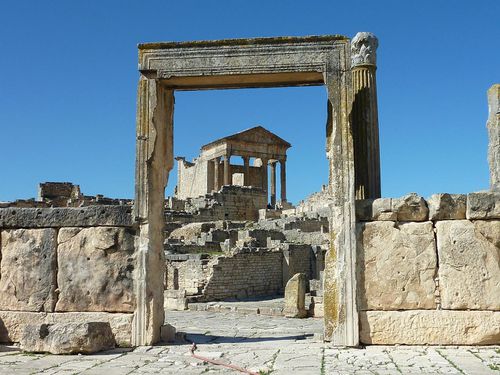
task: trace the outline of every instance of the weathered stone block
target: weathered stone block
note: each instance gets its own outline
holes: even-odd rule
[[[397,213],[393,211],[392,202],[392,198],[379,198],[377,199],[372,199],[356,200],[356,216],[359,221],[397,221]]]
[[[182,290],[164,290],[164,306],[165,310],[175,310],[180,311],[187,310],[187,303],[186,292],[183,288]]]
[[[435,286],[434,277],[437,265],[436,250],[432,222],[397,224],[393,222],[381,221],[380,222],[362,223],[357,224],[358,257],[357,264],[358,274],[359,308],[363,310],[427,309],[434,309],[436,305],[434,299]]]
[[[0,309],[5,310],[32,311],[53,311],[56,300],[56,229],[19,229],[17,230],[5,230],[1,232],[0,295]]]
[[[132,213],[132,206],[92,206],[77,208],[0,208],[0,228],[28,228],[71,227],[104,226],[133,226]]]
[[[165,324],[161,326],[161,334],[160,334],[162,342],[174,342],[176,337],[176,331],[175,327],[169,324]]]
[[[428,198],[427,202],[429,210],[429,220],[435,221],[440,220],[458,220],[465,219],[466,215],[466,195],[458,194],[449,194],[446,193],[442,194],[435,194]]]
[[[488,158],[490,170],[490,184],[491,190],[498,191],[500,192],[500,84],[497,83],[490,87],[487,94],[488,98],[489,115],[487,123],[488,133],[489,137]]]
[[[428,220],[428,209],[425,200],[420,196],[415,193],[411,193],[407,195],[396,199],[392,199],[392,210],[396,213],[397,217],[397,221],[424,221]]]
[[[500,192],[494,192],[485,191],[481,192],[471,193],[467,195],[467,210],[466,215],[467,219],[471,220],[476,219],[482,220],[483,219],[500,219]]]
[[[285,292],[284,311],[283,312],[286,317],[295,318],[303,318],[307,316],[307,312],[305,308],[306,279],[306,275],[302,273],[297,273],[288,281],[286,285]]]
[[[32,352],[47,352],[53,354],[73,354],[77,353],[88,354],[104,350],[115,348],[115,340],[109,323],[101,322],[87,322],[85,323],[69,323],[49,324],[25,325],[20,344],[23,351]]]
[[[47,313],[21,312],[7,311],[0,311],[0,342],[5,343],[20,342],[23,332],[25,326],[29,324],[48,324],[71,323],[102,322],[109,323],[117,344],[122,347],[129,347],[131,344],[131,338],[133,314],[96,312]]]
[[[487,345],[500,343],[500,312],[486,311],[459,311],[437,310],[421,310],[417,311],[368,311],[360,313],[360,341],[365,344],[388,345],[400,344],[407,345]]]
[[[378,198],[373,201],[372,210],[372,220],[383,221],[397,221],[397,213],[392,210],[392,198]]]
[[[355,201],[355,209],[356,217],[358,221],[371,221],[372,219],[372,211],[373,199],[360,199]]]
[[[471,222],[466,220],[458,221],[442,221],[436,223],[438,252],[440,265],[439,270],[439,281],[442,309],[463,309],[500,310],[500,221],[479,221]]]
[[[126,228],[104,227],[94,228],[63,228],[59,231],[58,240],[58,264],[59,270],[57,278],[60,293],[56,307],[56,311],[95,311],[118,312],[134,312],[135,300],[133,288],[133,275],[135,267],[134,248],[134,237]]]

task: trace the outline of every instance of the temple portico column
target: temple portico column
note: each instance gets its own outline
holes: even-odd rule
[[[219,190],[220,186],[219,171],[220,161],[220,157],[216,157],[218,158],[213,159],[214,165],[214,190],[217,191]]]
[[[224,156],[224,185],[230,185],[232,184],[231,177],[231,172],[230,159],[231,155],[229,154],[228,154]]]
[[[286,160],[280,160],[280,181],[281,191],[280,195],[281,199],[281,202],[285,202],[287,201],[286,194]]]
[[[376,79],[376,50],[378,46],[378,40],[372,33],[360,32],[351,40],[351,63],[353,94],[352,121],[354,152],[355,176],[355,189],[356,199],[380,198],[381,194],[379,136]]]
[[[250,172],[249,159],[251,159],[247,156],[243,156],[242,158],[244,163],[244,186],[250,186]]]
[[[262,187],[263,191],[267,194],[268,190],[268,159],[261,158],[262,164],[261,168],[262,178]]]
[[[278,163],[274,160],[270,162],[271,171],[270,192],[270,202],[273,209],[276,205],[276,163]]]

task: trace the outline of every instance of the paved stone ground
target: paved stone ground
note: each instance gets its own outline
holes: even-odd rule
[[[318,339],[322,328],[322,321],[318,319],[293,319],[256,315],[245,315],[232,312],[220,313],[205,311],[188,311],[184,312],[168,312],[168,322],[176,326],[178,331],[184,332],[186,339],[197,343],[196,355],[245,368],[251,373],[270,374],[463,374],[500,374],[500,347],[430,347],[374,346],[363,349],[339,349],[323,343]],[[193,358],[190,353],[191,343],[182,343],[149,347],[140,347],[133,350],[118,349],[94,355],[80,356],[62,356],[35,354],[23,354],[13,347],[0,346],[0,374],[92,374],[97,375],[136,374],[237,374],[241,372]]]

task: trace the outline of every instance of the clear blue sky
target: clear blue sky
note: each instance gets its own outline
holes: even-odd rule
[[[488,188],[487,139],[485,124],[487,117],[486,89],[495,82],[500,82],[500,0],[463,1],[237,1],[88,1],[5,1],[0,7],[0,131],[1,151],[0,200],[35,197],[38,181],[69,181],[80,184],[86,194],[102,194],[113,197],[133,197],[134,183],[136,85],[138,78],[136,44],[143,42],[318,34],[341,34],[353,37],[357,31],[371,31],[379,37],[378,64],[378,89],[383,196],[399,196],[413,191],[426,196],[438,192],[469,192]],[[327,164],[324,153],[326,92],[323,87],[304,88],[184,92],[176,94],[175,131],[175,154],[195,158],[201,145],[219,137],[259,124],[277,133],[293,145],[289,152],[288,175],[288,198],[295,202],[320,188],[327,180]],[[171,192],[176,179],[173,170],[167,192]]]

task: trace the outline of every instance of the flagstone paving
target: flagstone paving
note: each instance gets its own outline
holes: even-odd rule
[[[321,342],[322,321],[318,319],[289,319],[281,317],[225,312],[193,311],[178,312],[168,311],[166,320],[177,328],[179,338],[185,338],[177,343],[131,349],[118,349],[92,355],[70,355],[66,356],[24,353],[12,346],[0,346],[0,374],[67,374],[106,375],[139,374],[239,374],[237,369],[258,374],[357,374],[500,374],[500,346],[480,347],[441,347],[373,346],[357,349],[333,348],[330,344]],[[195,358],[191,351],[193,341],[196,345],[194,355],[204,359]],[[228,366],[210,363],[214,361]]]

